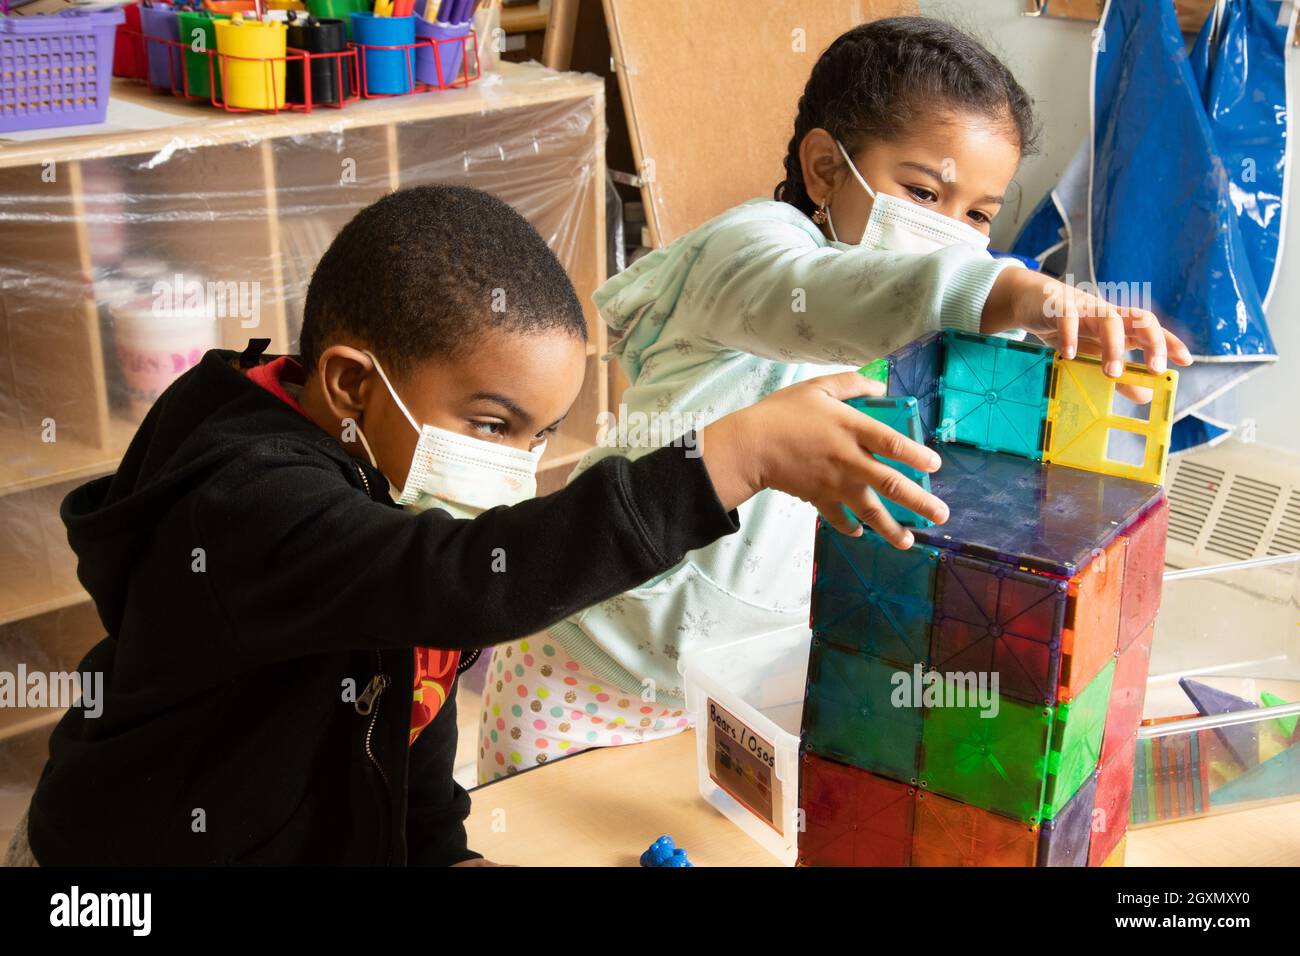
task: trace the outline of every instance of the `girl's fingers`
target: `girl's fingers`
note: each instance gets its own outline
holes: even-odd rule
[[[1150,403],[1153,397],[1153,391],[1148,388],[1120,383],[1116,385],[1116,391],[1136,404],[1142,405]]]
[[[1127,321],[1137,348],[1141,349],[1145,358],[1147,367],[1155,374],[1163,374],[1167,367],[1167,354],[1165,334],[1156,316],[1149,311],[1138,309],[1120,309],[1121,318]]]
[[[1104,310],[1098,318],[1100,324],[1099,333],[1104,373],[1111,378],[1117,378],[1122,374],[1126,357],[1125,342],[1125,322],[1119,312],[1106,304]]]
[[[1189,366],[1194,362],[1189,349],[1178,337],[1168,330],[1163,329],[1167,353],[1175,364],[1182,366]]]
[[[1067,359],[1071,359],[1075,357],[1078,351],[1079,337],[1079,318],[1076,300],[1073,287],[1063,286],[1064,290],[1060,298],[1062,307],[1058,311],[1059,352]]]

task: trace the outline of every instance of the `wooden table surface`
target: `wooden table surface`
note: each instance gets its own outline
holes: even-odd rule
[[[473,790],[473,809],[467,824],[470,846],[496,862],[540,866],[637,866],[640,854],[658,835],[669,834],[697,866],[774,866],[777,861],[700,798],[698,791],[694,730],[663,741],[591,751]],[[1300,801],[1134,830],[1128,836],[1126,860],[1128,866],[1300,866]]]

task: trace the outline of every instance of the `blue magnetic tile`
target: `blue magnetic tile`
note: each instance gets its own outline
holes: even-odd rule
[[[816,541],[815,574],[812,591],[811,624],[816,638],[905,667],[926,660],[928,656],[938,549],[919,545],[902,552],[867,528],[861,537],[850,538],[819,521]]]
[[[919,416],[925,441],[932,440],[939,421],[940,404],[939,391],[943,336],[936,332],[921,338],[889,355],[890,367],[887,383],[887,394],[892,397],[912,396],[917,399]]]

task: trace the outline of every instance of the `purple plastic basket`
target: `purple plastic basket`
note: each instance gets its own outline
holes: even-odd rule
[[[125,20],[120,7],[68,10],[52,15],[8,16],[8,2],[3,3],[5,15],[0,21],[0,133],[104,122],[107,110],[116,26]]]
[[[465,43],[473,23],[468,21],[460,24],[430,23],[417,16],[415,22],[417,35],[421,39],[434,39],[434,46],[417,47],[415,76],[418,82],[442,88],[448,87],[460,80],[464,61]],[[439,42],[454,39],[459,42]]]

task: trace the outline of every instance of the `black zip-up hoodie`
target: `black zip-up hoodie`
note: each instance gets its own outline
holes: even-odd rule
[[[383,474],[348,455],[336,440],[245,375],[262,349],[252,345],[245,354],[213,350],[169,388],[148,413],[116,472],[71,491],[61,509],[79,571],[108,635],[91,650],[78,669],[105,674],[103,711],[93,720],[75,707],[57,725],[29,814],[29,840],[40,865],[263,863],[446,864],[470,858],[463,823],[470,800],[450,776],[456,741],[455,708],[449,703],[410,746],[414,645],[470,650],[520,637],[664,572],[686,554],[739,527],[718,500],[702,461],[666,447],[634,462],[612,455],[557,493],[463,521],[434,509],[415,516],[392,504]]]

